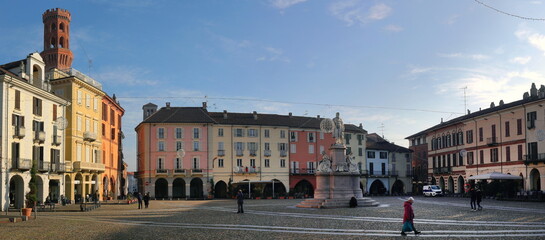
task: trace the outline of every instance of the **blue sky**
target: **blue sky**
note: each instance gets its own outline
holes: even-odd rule
[[[0,37],[0,64],[24,58],[28,53],[43,50],[43,28],[41,14],[48,8],[64,8],[72,12],[71,35],[71,48],[75,56],[72,66],[101,82],[109,95],[115,94],[126,111],[123,121],[125,161],[129,163],[129,170],[136,170],[134,128],[142,119],[141,107],[149,101],[163,107],[167,101],[174,106],[198,106],[206,100],[210,111],[252,112],[332,117],[338,111],[347,123],[362,124],[367,131],[379,133],[399,145],[407,146],[406,137],[438,123],[461,115],[464,111],[464,86],[466,90],[467,109],[472,111],[489,107],[491,102],[519,100],[534,81],[538,86],[545,83],[545,21],[527,20],[499,12],[533,18],[545,18],[545,1],[529,0],[458,0],[454,1],[434,0],[381,1],[377,0],[209,0],[191,1],[157,0],[46,0],[40,1],[9,1],[4,3],[0,21],[2,25]],[[499,10],[488,8],[479,1]]]

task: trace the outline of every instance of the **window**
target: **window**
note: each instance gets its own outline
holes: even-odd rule
[[[517,135],[522,135],[522,119],[517,119]]]
[[[538,155],[537,142],[529,142],[527,148],[527,157],[525,157],[529,160],[536,160],[538,159]]]
[[[392,154],[391,162],[394,163],[396,162],[396,154]]]
[[[20,107],[21,100],[20,99],[20,92],[19,90],[15,90],[15,104],[14,108],[18,110],[22,109]]]
[[[347,145],[351,144],[350,143],[351,138],[351,134],[347,134],[349,133],[345,134],[345,140]]]
[[[290,142],[297,142],[297,132],[290,132]]]
[[[348,155],[352,153],[351,147],[347,147],[346,150],[346,154]]]
[[[471,143],[473,142],[473,132],[472,130],[468,130],[467,132],[466,130],[466,143],[470,144]]]
[[[367,154],[367,158],[375,158],[375,152],[371,151],[368,151]]]
[[[108,121],[108,108],[106,104],[104,103],[102,103],[102,120],[107,121]]]
[[[369,174],[372,175],[374,174],[374,163],[372,162],[370,163],[369,164]]]
[[[264,132],[264,136],[265,138],[269,138],[270,136],[270,130],[269,129],[265,129]]]
[[[270,149],[270,143],[264,143],[264,150],[269,151]]]
[[[492,148],[494,149],[490,149],[490,152],[491,162],[498,162],[498,149],[496,148]]]
[[[235,137],[243,137],[243,129],[238,128],[236,129],[235,130]]]
[[[519,145],[517,146],[518,150],[517,148],[518,152],[518,160],[522,160],[523,158],[523,149],[522,147],[524,146],[520,145]]]
[[[314,163],[315,162],[307,162],[307,171],[308,169],[307,173],[313,173],[315,172]]]
[[[459,166],[463,166],[464,165],[463,156],[461,155],[459,155]]]
[[[250,159],[250,166],[251,166],[255,168],[256,164],[255,163],[255,159]]]
[[[308,152],[309,154],[313,154],[315,152],[314,149],[314,145],[309,145]]]
[[[256,137],[258,136],[257,131],[257,129],[248,129],[248,137]]]
[[[281,168],[285,168],[286,166],[286,160],[284,159],[280,159],[280,166]]]
[[[91,100],[89,95],[87,94],[85,94],[85,99],[86,107],[89,108],[90,108]]]
[[[90,119],[86,118],[85,121],[85,131],[90,131]]]
[[[320,139],[323,140],[324,138],[324,132],[320,132],[319,135]]]
[[[218,150],[224,150],[224,142],[218,142]]]
[[[359,134],[357,135],[358,145],[363,145],[364,135]]]
[[[320,154],[324,152],[325,151],[325,147],[322,145],[320,145],[320,153],[319,151]]]
[[[282,151],[286,151],[287,149],[287,144],[285,143],[279,143],[279,150]]]
[[[299,173],[300,169],[299,168],[299,162],[295,161],[292,161],[291,164],[291,169],[290,169],[292,173]]]
[[[192,162],[192,169],[200,169],[199,162],[199,158],[197,157],[193,157]]]
[[[284,139],[285,137],[286,139],[286,134],[285,130],[280,130],[280,138]]]
[[[508,137],[510,136],[510,125],[509,121],[506,121],[505,124],[505,136]]]
[[[527,128],[530,129],[535,128],[535,122],[537,118],[537,114],[534,110],[534,112],[531,112],[527,113]]]
[[[483,129],[481,126],[479,129],[479,142],[482,142],[484,139]]]
[[[387,152],[380,152],[380,159],[387,159]]]
[[[218,135],[219,137],[223,137],[224,136],[224,132],[223,128],[219,128],[218,131]]]
[[[183,169],[182,159],[180,158],[176,158],[175,161],[175,169]]]
[[[183,142],[181,141],[176,141],[176,151],[177,151],[181,149],[183,149]]]
[[[193,151],[200,151],[199,145],[199,141],[194,141],[193,144]]]
[[[199,131],[201,129],[197,128],[194,128],[193,131],[193,138],[195,139],[199,139],[199,134],[200,136]]]
[[[358,156],[363,156],[363,148],[358,148]]]
[[[116,129],[115,128],[111,128],[111,139],[114,140],[115,140],[116,136],[115,138],[116,134]]]
[[[35,97],[33,97],[33,114],[37,116],[42,116],[42,100]]]
[[[39,121],[35,121],[34,119],[33,124],[33,131],[35,132],[44,131],[44,122]]]
[[[237,159],[237,165],[238,167],[242,167],[242,159]]]
[[[315,133],[311,132],[310,131],[307,135],[307,141],[313,143],[311,142],[315,142]]]
[[[244,150],[244,143],[242,142],[235,142],[235,150],[240,150],[240,151]]]
[[[81,131],[82,123],[82,117],[78,115],[77,118],[76,127],[77,131]]]
[[[13,114],[12,117],[12,125],[18,127],[22,127],[26,126],[24,124],[24,116],[21,116]]]
[[[183,137],[183,129],[181,128],[176,128],[175,131],[175,138],[178,139],[182,139]]]
[[[98,98],[94,98],[93,101],[94,99],[94,104],[93,105],[94,111],[97,111],[98,105]]]
[[[78,105],[81,105],[82,103],[82,94],[81,90],[77,90],[77,101]]]
[[[224,159],[218,159],[218,167],[223,168],[224,166]]]
[[[165,151],[165,145],[163,141],[159,141],[158,144],[158,151]]]
[[[381,163],[381,165],[382,175],[386,175],[386,163]]]
[[[485,151],[481,150],[479,152],[479,156],[480,160],[479,158],[480,164],[484,164],[484,152]]]
[[[268,168],[270,167],[270,159],[265,159],[264,162],[265,167]]]
[[[510,146],[506,146],[506,160],[507,162],[511,161],[511,159]]]
[[[165,165],[164,167],[164,159],[162,158],[158,158],[157,165],[157,169],[164,169]]]
[[[473,165],[474,163],[474,159],[473,152],[467,152],[467,165]]]
[[[163,128],[158,128],[157,131],[157,138],[162,139],[166,138],[165,137],[165,129]]]
[[[296,153],[296,144],[290,144],[290,153]]]

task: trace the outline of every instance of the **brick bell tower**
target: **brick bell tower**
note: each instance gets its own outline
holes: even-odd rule
[[[43,13],[44,33],[44,50],[40,53],[46,64],[46,71],[56,68],[61,70],[70,68],[73,60],[73,54],[70,49],[70,27],[71,15],[69,11],[62,9],[56,8],[47,10]]]

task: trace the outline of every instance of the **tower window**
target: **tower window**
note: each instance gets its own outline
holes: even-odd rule
[[[56,25],[57,24],[53,23],[51,25],[51,32],[56,31]]]
[[[55,38],[51,38],[50,44],[50,48],[55,48],[56,46],[56,39]]]
[[[64,24],[62,23],[60,23],[59,30],[63,32],[64,32]]]
[[[61,37],[59,42],[60,48],[64,48],[64,37]]]

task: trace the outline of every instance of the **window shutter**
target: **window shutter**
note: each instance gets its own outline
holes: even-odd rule
[[[56,121],[57,119],[57,105],[55,104],[53,104],[53,121]]]

